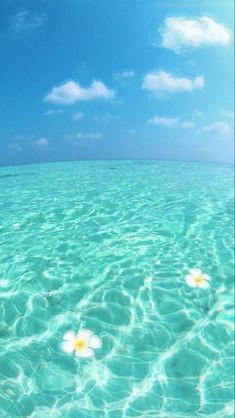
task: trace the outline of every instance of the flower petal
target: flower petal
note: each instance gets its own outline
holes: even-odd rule
[[[203,289],[207,289],[210,285],[208,281],[206,280],[204,280],[204,281],[198,284],[198,288],[199,287]]]
[[[75,337],[75,333],[73,331],[69,331],[65,333],[63,337],[63,340],[66,341],[74,341]]]
[[[61,346],[62,350],[68,353],[72,353],[74,350],[74,346],[72,341],[65,341],[61,343]]]
[[[185,280],[188,286],[193,287],[191,288],[195,288],[197,287],[197,283],[195,282],[195,278],[191,275],[187,275],[185,278]]]
[[[190,269],[189,272],[189,273],[195,277],[198,276],[200,276],[202,273],[201,269],[195,268],[194,269]]]
[[[102,347],[102,342],[100,338],[97,336],[93,335],[89,338],[88,345],[88,346],[94,349],[98,349]]]
[[[76,350],[76,356],[79,357],[87,358],[92,356],[94,355],[94,351],[92,349],[88,348],[87,348],[83,350]]]
[[[86,340],[87,342],[88,340],[93,333],[91,330],[86,329],[82,329],[80,330],[79,330],[78,334],[77,332],[76,338],[81,338]]]
[[[209,275],[204,273],[200,276],[205,280],[210,281],[211,279]]]

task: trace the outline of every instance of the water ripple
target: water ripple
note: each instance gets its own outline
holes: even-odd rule
[[[42,165],[31,167],[2,168],[0,196],[0,390],[0,416],[8,418],[26,417],[35,418],[132,418],[233,417],[233,370],[234,366],[233,337],[233,197],[232,168],[228,166],[192,163],[140,162],[80,162]],[[83,361],[61,351],[60,344],[67,330],[92,329],[102,340],[102,350],[97,350],[94,357]],[[211,286],[208,290],[192,289],[185,284],[184,277],[192,267],[199,267],[211,276]]]

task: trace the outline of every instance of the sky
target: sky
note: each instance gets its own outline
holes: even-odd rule
[[[0,0],[0,36],[1,56],[0,75],[1,83],[0,106],[0,165],[5,165],[72,160],[115,159],[143,159],[188,160],[233,163],[234,89],[234,63],[233,59],[234,43],[233,0],[79,0]]]

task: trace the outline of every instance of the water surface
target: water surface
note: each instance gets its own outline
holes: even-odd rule
[[[229,165],[146,161],[109,162],[77,162],[0,168],[0,416],[10,418],[22,417],[39,418],[105,418],[154,417],[173,418],[196,417],[233,418],[232,402],[233,396],[233,186],[233,168]],[[103,346],[93,357],[82,361],[62,351],[60,345],[66,330],[76,331],[86,327],[102,338]],[[189,288],[183,281],[189,269],[197,267],[211,276],[211,287],[206,290]]]

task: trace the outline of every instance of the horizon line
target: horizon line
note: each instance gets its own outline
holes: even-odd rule
[[[120,159],[78,159],[64,160],[52,161],[42,162],[22,163],[6,165],[1,165],[0,163],[0,169],[5,168],[36,165],[43,165],[63,163],[82,162],[101,162],[116,161],[114,162],[123,161],[151,161],[180,162],[185,162],[207,164],[216,164],[234,166],[235,162],[231,162],[209,161],[196,160],[176,159],[168,159],[142,158],[138,158],[130,159],[126,158]]]

